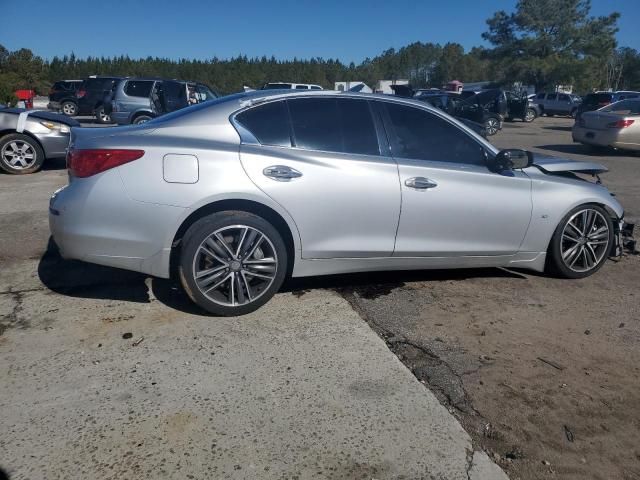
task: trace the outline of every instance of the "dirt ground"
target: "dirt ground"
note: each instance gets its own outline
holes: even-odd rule
[[[598,274],[580,281],[560,280],[528,272],[499,269],[438,272],[400,273],[392,275],[341,277],[339,289],[406,365],[437,394],[443,403],[457,416],[477,444],[481,445],[514,479],[640,479],[640,298],[637,288],[640,282],[640,257],[629,255],[618,261],[609,261]],[[532,124],[510,123],[491,141],[499,147],[524,147],[543,154],[595,160],[607,165],[611,171],[603,176],[603,182],[618,196],[632,221],[640,214],[640,157],[613,152],[603,155],[590,154],[587,148],[571,143],[571,119],[542,117]]]

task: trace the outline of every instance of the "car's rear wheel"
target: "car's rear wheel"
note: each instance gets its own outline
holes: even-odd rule
[[[529,123],[535,120],[537,116],[537,114],[535,110],[531,108],[528,108],[526,111],[524,119],[525,122]]]
[[[561,221],[555,231],[551,241],[547,266],[551,272],[566,278],[584,278],[594,273],[601,268],[607,259],[611,251],[614,238],[613,223],[609,214],[601,206],[588,204],[577,207],[570,211]]]
[[[500,127],[500,123],[498,119],[494,117],[490,117],[485,120],[485,127],[487,135],[490,136],[494,135],[499,131]]]
[[[575,109],[571,110],[570,115],[573,119],[576,119],[577,115],[577,108],[573,108]]]
[[[152,117],[148,115],[140,115],[134,118],[133,124],[137,124],[136,125],[145,123],[151,120],[154,117]]]
[[[32,173],[40,169],[45,160],[43,151],[38,142],[28,135],[20,134],[10,134],[0,138],[0,168],[6,172],[12,174],[25,174]]]
[[[62,103],[61,108],[62,113],[68,116],[72,117],[77,115],[78,111],[77,105],[75,103],[68,101]]]
[[[111,123],[111,119],[110,115],[105,112],[104,106],[99,106],[95,111],[95,116],[98,123],[103,124],[107,124]]]
[[[232,316],[250,313],[266,303],[280,288],[286,276],[288,259],[286,247],[279,232],[268,222],[261,217],[245,212],[227,211],[213,214],[203,218],[194,223],[184,235],[179,267],[180,280],[186,292],[196,304],[211,313],[222,316]]]

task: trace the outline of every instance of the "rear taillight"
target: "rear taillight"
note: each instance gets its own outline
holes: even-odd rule
[[[634,123],[634,119],[623,119],[607,124],[608,129],[609,128],[617,128],[619,129],[626,128],[630,126]]]
[[[85,96],[86,95],[86,91],[84,90],[78,90],[76,93],[76,97],[79,98],[81,98]]]
[[[70,149],[67,155],[67,167],[71,175],[76,177],[83,178],[88,177],[141,158],[146,153],[142,150],[116,149]]]

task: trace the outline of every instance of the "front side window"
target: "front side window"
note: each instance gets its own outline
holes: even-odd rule
[[[536,99],[540,99],[541,100],[545,98],[545,93],[540,93],[536,95]]]
[[[384,102],[392,132],[391,139],[393,155],[400,158],[477,165],[485,165],[485,156],[483,147],[465,132],[447,121],[427,111],[412,107]]]
[[[546,99],[549,100],[556,100],[557,96],[557,94],[548,94]]]
[[[568,102],[570,101],[570,97],[568,95],[564,94],[560,94],[558,98],[559,100],[564,102]]]
[[[290,131],[289,122],[285,101],[277,101],[261,105],[244,111],[235,116],[235,120],[255,136],[254,137],[262,144],[275,146],[291,147]]]
[[[125,87],[125,91],[126,95],[136,97],[149,98],[151,91],[154,81],[128,81]]]
[[[317,98],[288,100],[294,139],[296,147],[305,149],[356,154],[379,155],[379,149],[377,135],[367,100],[351,99]]]
[[[306,90],[309,88],[305,85],[296,85],[295,89],[302,90]]]

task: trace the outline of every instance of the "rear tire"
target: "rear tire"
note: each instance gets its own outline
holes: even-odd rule
[[[490,117],[485,120],[485,124],[484,124],[487,135],[488,136],[492,136],[496,134],[499,130],[500,128],[500,122],[497,118],[493,117]]]
[[[185,291],[198,306],[215,315],[222,316],[232,316],[243,315],[254,311],[267,302],[281,287],[287,272],[288,257],[285,244],[278,230],[264,219],[251,213],[239,211],[225,211],[212,214],[197,221],[185,232],[179,263],[179,277]]]
[[[15,133],[0,138],[0,169],[8,173],[17,175],[33,173],[39,170],[43,165],[45,158],[43,150],[38,142],[28,135]]]
[[[147,122],[153,119],[154,118],[149,115],[140,115],[136,117],[135,118],[132,123],[136,125],[142,124]]]
[[[548,250],[547,271],[559,277],[575,279],[589,276],[599,270],[606,261],[611,251],[614,239],[613,223],[609,215],[604,208],[593,204],[584,204],[573,209],[561,220],[554,233]]]
[[[99,106],[95,111],[95,116],[97,123],[102,124],[108,124],[112,123],[110,115],[106,114],[104,108],[104,106]]]
[[[61,111],[64,115],[72,117],[76,116],[78,112],[78,108],[76,104],[70,101],[67,101],[62,103],[61,107]]]

